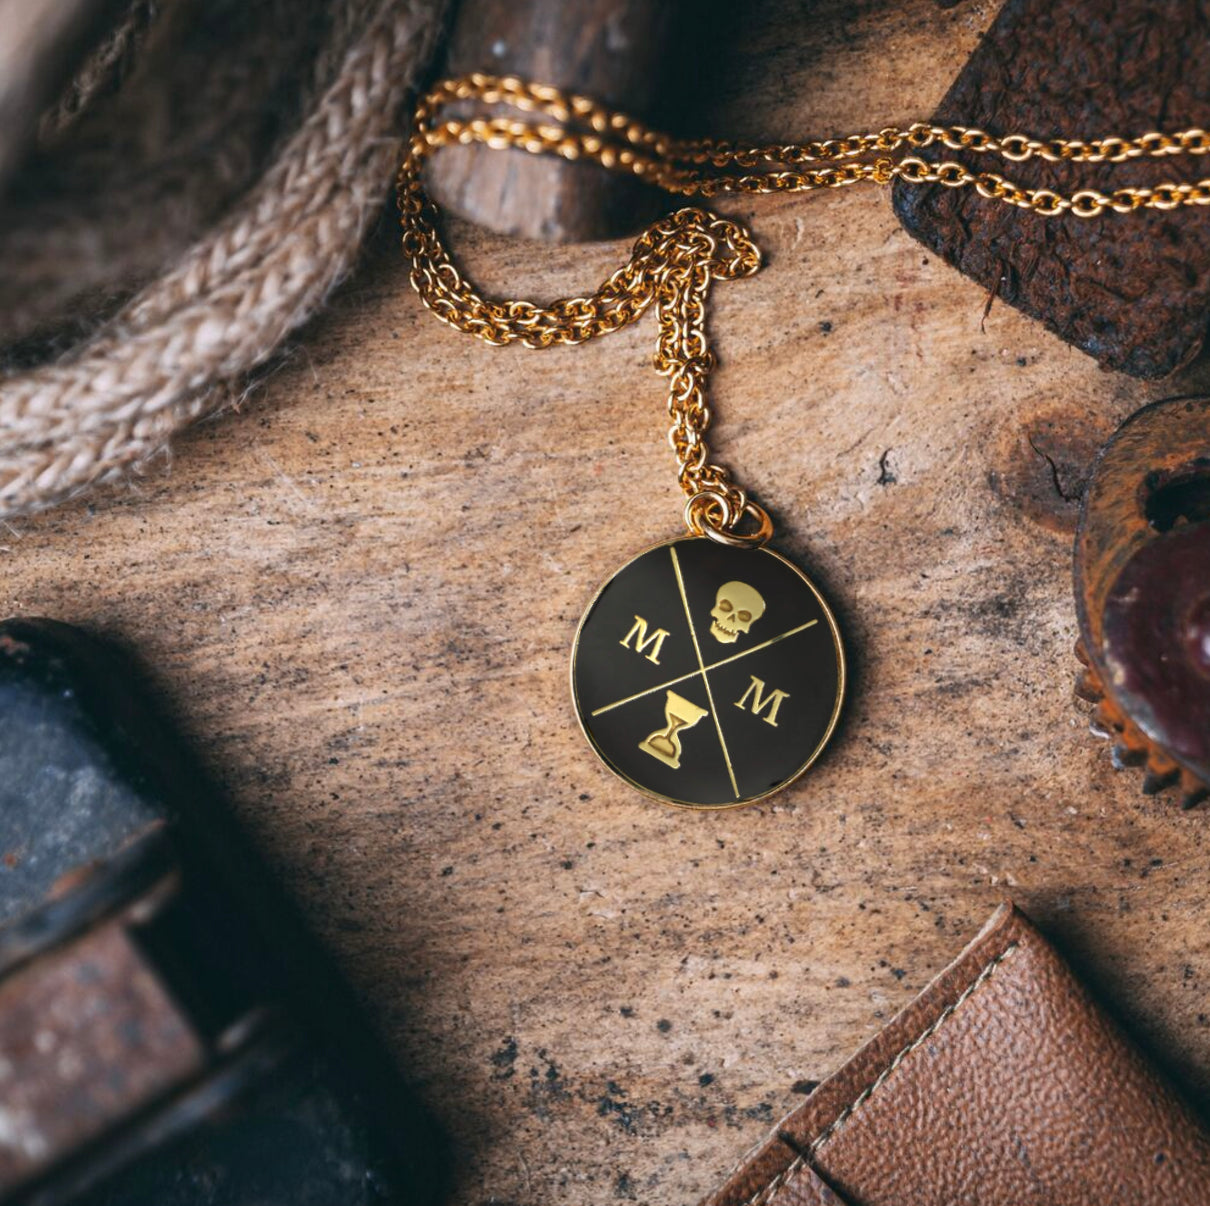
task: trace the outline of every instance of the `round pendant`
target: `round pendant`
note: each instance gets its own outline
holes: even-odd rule
[[[844,694],[845,660],[837,623],[822,596],[809,579],[787,559],[767,549],[735,549],[701,537],[683,537],[654,546],[627,564],[602,587],[582,617],[573,648],[571,674],[576,713],[590,744],[612,771],[642,792],[667,803],[692,808],[726,808],[752,803],[790,784],[815,761],[836,727]]]

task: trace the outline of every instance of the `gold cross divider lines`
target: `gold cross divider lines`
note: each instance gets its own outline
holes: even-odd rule
[[[661,690],[668,688],[697,676],[706,674],[722,666],[741,659],[810,628],[818,623],[817,618],[740,653],[735,654],[657,685],[595,710],[590,715],[594,717]]]
[[[669,550],[692,641],[714,723],[733,791],[737,800],[740,796],[736,777],[714,701],[710,681],[706,672],[696,631],[684,584],[680,565],[675,548],[670,546]]]

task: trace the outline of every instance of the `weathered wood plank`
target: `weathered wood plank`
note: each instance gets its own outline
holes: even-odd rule
[[[524,77],[592,97],[662,129],[684,103],[682,7],[654,0],[460,0],[451,31],[441,74],[453,77],[479,71]],[[443,148],[431,161],[426,172],[428,190],[442,208],[494,231],[547,241],[575,243],[634,235],[665,211],[666,201],[656,189],[592,164],[472,145]],[[466,105],[459,116],[492,116],[489,106]]]
[[[850,192],[728,205],[751,221],[768,263],[755,278],[716,289],[718,450],[780,514],[783,549],[816,572],[845,617],[857,676],[846,723],[826,760],[776,803],[718,817],[669,811],[632,794],[597,764],[572,721],[565,665],[577,618],[599,581],[639,548],[677,531],[678,506],[648,323],[596,344],[541,354],[481,347],[425,316],[407,287],[388,223],[364,267],[285,364],[236,416],[202,427],[134,493],[63,510],[0,535],[3,610],[91,623],[140,645],[248,824],[344,963],[456,1143],[459,1203],[686,1202],[710,1187],[808,1083],[835,1067],[957,951],[1006,893],[1014,895],[1203,1102],[1210,1101],[1210,912],[1206,816],[1138,795],[1138,779],[1114,774],[1073,701],[1070,499],[1091,450],[1143,401],[1199,385],[1198,373],[1158,387],[1107,374],[1015,311],[997,306],[983,325],[984,292],[928,255],[899,228],[885,193]],[[800,5],[780,0],[745,18],[704,128],[739,137],[845,131],[928,114],[994,12],[994,4]],[[542,250],[457,229],[456,246],[485,285],[549,297],[596,282],[619,262],[623,245]]]

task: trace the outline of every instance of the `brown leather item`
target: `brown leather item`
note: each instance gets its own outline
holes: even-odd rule
[[[922,994],[787,1118],[702,1206],[1191,1206],[1210,1206],[1210,1133],[1092,1000],[1062,960],[1022,913],[1006,903],[967,948]]]

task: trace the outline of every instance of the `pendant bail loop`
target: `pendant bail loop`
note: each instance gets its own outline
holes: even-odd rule
[[[701,490],[692,495],[685,504],[684,515],[686,526],[693,535],[707,537],[722,545],[735,548],[759,548],[768,542],[774,531],[772,519],[764,508],[746,497],[737,511],[723,491]],[[755,523],[755,530],[743,532],[737,530],[738,525],[747,518]]]

